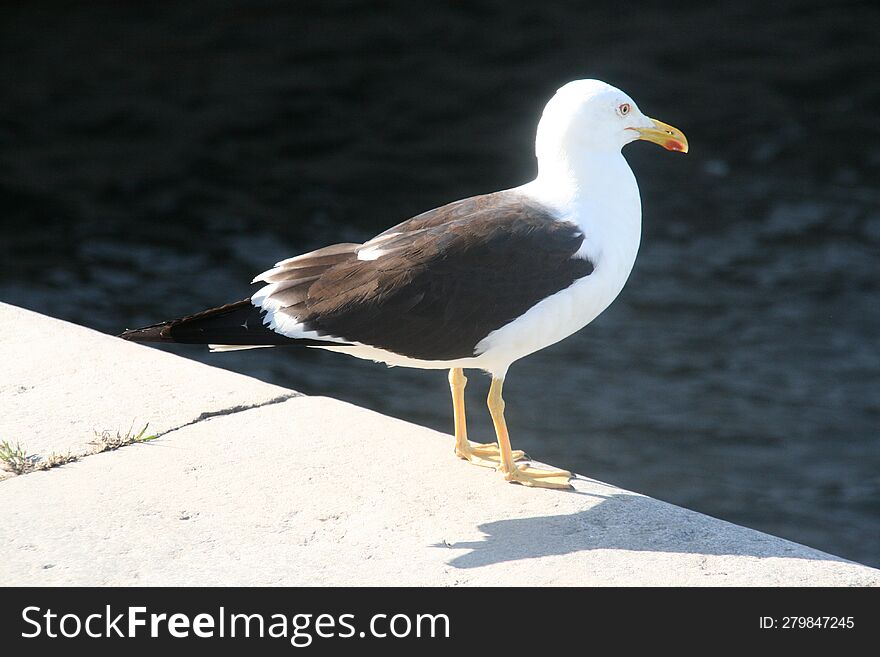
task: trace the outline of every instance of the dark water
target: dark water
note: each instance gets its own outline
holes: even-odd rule
[[[733,9],[657,4],[551,3],[470,2],[458,7],[376,9],[369,3],[249,3],[246,7],[201,1],[151,4],[149,8],[31,2],[0,8],[0,299],[112,333],[247,296],[251,276],[283,257],[336,240],[361,240],[402,219],[455,198],[519,184],[533,175],[532,135],[541,106],[559,85],[576,77],[600,77],[629,91],[647,113],[684,129],[693,146],[686,158],[640,143],[626,149],[642,189],[645,225],[642,250],[629,284],[611,308],[583,332],[513,366],[505,389],[514,443],[541,459],[666,500],[880,566],[880,188],[880,11],[851,3],[738,3]],[[328,353],[285,351],[211,355],[200,349],[180,348],[176,352],[313,394],[326,394],[446,431],[452,421],[444,374],[393,369]],[[475,372],[469,386],[471,437],[492,436],[482,401],[488,383]]]

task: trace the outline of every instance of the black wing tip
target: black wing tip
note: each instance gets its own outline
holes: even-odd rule
[[[312,346],[324,346],[328,344],[328,340],[305,338],[292,338],[276,332],[263,324],[263,310],[252,305],[250,298],[177,319],[167,321],[136,329],[127,329],[116,337],[133,342],[153,342],[191,344],[210,344],[244,346],[276,346],[289,345]],[[338,343],[334,339],[331,343],[350,346],[350,343]]]
[[[164,342],[168,343],[191,342],[190,340],[182,340],[173,334],[172,329],[182,325],[187,325],[193,322],[238,310],[245,308],[252,308],[250,299],[248,298],[196,313],[188,316],[134,329],[127,329],[116,337],[135,342]],[[195,340],[196,343],[205,343],[207,341]]]
[[[174,339],[164,333],[164,329],[168,327],[171,323],[162,323],[136,329],[127,329],[116,336],[122,339],[135,342],[174,342]]]

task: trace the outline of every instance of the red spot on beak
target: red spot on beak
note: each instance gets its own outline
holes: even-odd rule
[[[676,151],[680,152],[684,151],[684,144],[678,140],[670,139],[663,144],[665,148],[670,151]]]

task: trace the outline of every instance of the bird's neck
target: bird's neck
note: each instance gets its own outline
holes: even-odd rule
[[[587,205],[600,206],[596,209],[610,210],[612,214],[640,220],[641,211],[638,187],[634,175],[620,150],[597,151],[587,150],[571,153],[564,150],[558,150],[548,153],[540,153],[538,160],[538,176],[526,186],[531,193],[561,212],[568,212],[575,208]]]

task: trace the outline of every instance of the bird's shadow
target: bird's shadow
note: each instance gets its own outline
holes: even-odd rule
[[[604,549],[666,553],[745,556],[762,558],[781,557],[843,562],[847,560],[700,514],[693,513],[655,499],[624,493],[610,492],[606,494],[579,493],[598,498],[598,502],[589,508],[572,514],[514,518],[490,522],[477,526],[486,536],[481,540],[440,544],[434,546],[469,551],[452,558],[448,563],[453,567],[465,569],[512,561]]]

